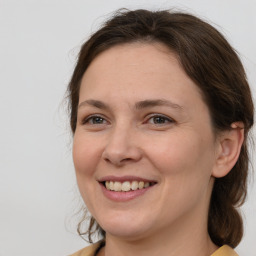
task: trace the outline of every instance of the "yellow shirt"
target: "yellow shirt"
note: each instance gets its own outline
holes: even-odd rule
[[[95,253],[98,248],[99,248],[101,241],[100,242],[93,244],[69,256],[94,256]],[[238,254],[230,247],[226,245],[225,245],[221,247],[211,255],[209,256],[238,256]]]
[[[96,251],[99,247],[102,241],[100,241],[96,243],[84,248],[85,249],[82,249],[75,253],[69,256],[94,256],[94,255]]]
[[[226,245],[225,245],[221,247],[210,256],[238,256],[238,254],[230,247]]]

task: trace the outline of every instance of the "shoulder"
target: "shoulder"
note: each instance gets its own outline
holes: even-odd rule
[[[76,252],[75,253],[70,255],[71,256],[94,256],[96,251],[97,251],[97,250],[103,243],[103,241],[100,241],[96,243],[82,249]]]
[[[238,256],[238,254],[230,247],[226,245],[225,245],[221,247],[210,256]]]

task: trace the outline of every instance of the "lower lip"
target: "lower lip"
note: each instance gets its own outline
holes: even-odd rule
[[[100,182],[100,185],[102,189],[104,195],[109,199],[113,201],[122,202],[129,201],[136,198],[141,196],[154,187],[154,185],[152,186],[146,187],[148,188],[138,189],[133,191],[133,190],[126,192],[117,192],[106,189],[106,187],[102,184]]]

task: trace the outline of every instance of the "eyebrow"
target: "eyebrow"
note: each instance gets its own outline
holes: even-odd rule
[[[165,99],[150,99],[141,101],[135,103],[135,109],[139,110],[151,107],[160,106],[165,106],[173,108],[179,110],[183,110],[183,107],[177,104]],[[88,105],[91,106],[101,109],[105,110],[109,110],[110,108],[107,104],[101,101],[97,100],[90,99],[84,101],[79,104],[78,108]]]
[[[101,101],[97,100],[89,99],[90,100],[86,100],[80,103],[78,107],[78,110],[81,106],[82,107],[87,105],[92,106],[97,108],[106,110],[109,109],[108,105]]]
[[[148,99],[150,100],[145,100],[137,102],[135,105],[135,109],[141,109],[150,107],[161,106],[165,106],[180,110],[183,110],[183,107],[177,104],[165,99]]]

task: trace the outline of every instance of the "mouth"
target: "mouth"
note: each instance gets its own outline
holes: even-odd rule
[[[131,176],[116,177],[114,176],[109,176],[103,178],[99,180],[98,181],[101,186],[104,195],[109,199],[113,201],[128,201],[136,198],[144,194],[148,191],[152,189],[157,183],[156,181],[149,180],[137,177]]]
[[[137,180],[120,182],[120,181],[107,180],[100,183],[109,191],[122,192],[126,192],[140,190],[150,187],[156,184],[156,182],[143,181],[139,181]]]

